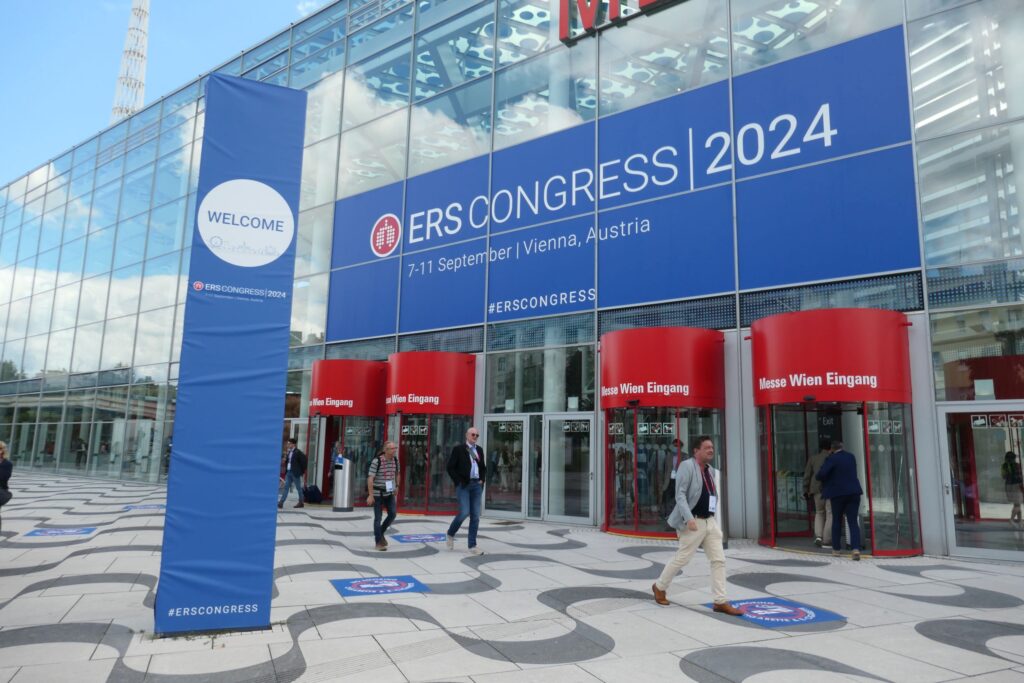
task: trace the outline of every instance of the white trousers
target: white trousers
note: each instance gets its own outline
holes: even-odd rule
[[[674,557],[666,566],[656,583],[659,590],[666,591],[677,574],[690,560],[698,547],[703,547],[711,568],[711,586],[715,604],[726,603],[725,559],[723,547],[723,535],[715,517],[705,519],[696,519],[698,531],[691,531],[685,527],[677,533],[679,540],[679,547]]]

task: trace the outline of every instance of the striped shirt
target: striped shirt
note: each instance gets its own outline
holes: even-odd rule
[[[368,471],[368,477],[374,477],[374,489],[376,494],[383,495],[392,495],[385,492],[385,482],[389,480],[394,482],[394,486],[397,487],[400,468],[397,457],[393,457],[389,459],[380,456],[372,459]]]

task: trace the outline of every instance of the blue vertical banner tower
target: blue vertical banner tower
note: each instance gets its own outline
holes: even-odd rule
[[[179,378],[173,450],[170,462],[167,506],[159,586],[155,606],[155,630],[158,634],[267,627],[270,619],[279,472],[295,250],[307,93],[223,75],[212,75],[207,86],[206,113]]]

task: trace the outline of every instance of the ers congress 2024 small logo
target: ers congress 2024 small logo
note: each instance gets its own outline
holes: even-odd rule
[[[204,283],[198,280],[194,282],[192,286],[195,291],[202,291],[204,288]]]
[[[377,257],[385,257],[391,255],[399,245],[401,237],[401,225],[397,216],[390,213],[381,216],[375,223],[370,235],[370,245],[373,252]]]

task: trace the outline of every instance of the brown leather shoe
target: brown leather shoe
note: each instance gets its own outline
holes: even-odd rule
[[[726,614],[732,616],[742,616],[743,613],[738,609],[734,607],[729,603],[715,603],[713,609],[714,612]]]
[[[660,605],[669,605],[671,602],[667,599],[666,592],[658,588],[656,584],[652,584],[652,589],[654,596],[655,601]]]
[[[293,506],[295,508],[304,508],[304,504],[300,502]]]

